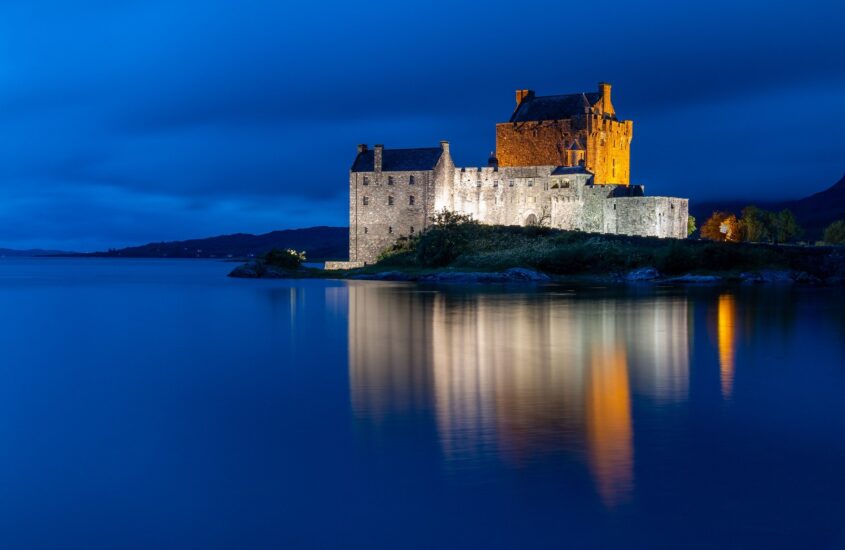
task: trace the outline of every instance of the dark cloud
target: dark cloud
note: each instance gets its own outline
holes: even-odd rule
[[[699,200],[720,197],[766,198],[804,195],[829,185],[845,171],[845,139],[838,130],[845,122],[845,62],[835,39],[845,8],[833,2],[778,3],[717,1],[690,4],[610,1],[599,9],[575,2],[471,3],[437,1],[416,4],[383,2],[290,4],[279,2],[193,1],[79,2],[6,0],[0,12],[0,246],[58,246],[86,249],[233,231],[258,231],[320,223],[345,224],[346,177],[357,142],[383,142],[390,146],[430,145],[449,138],[456,161],[467,166],[483,163],[494,144],[494,124],[509,117],[515,87],[532,87],[542,94],[592,89],[600,79],[613,82],[616,109],[634,120],[633,177],[656,194],[682,194]]]

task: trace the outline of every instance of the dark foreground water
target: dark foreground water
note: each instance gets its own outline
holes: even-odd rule
[[[0,259],[0,547],[5,548],[594,548],[845,548],[845,295],[838,289],[634,289],[626,291],[426,288],[402,284],[370,282],[230,280],[224,276],[233,264],[204,261]]]

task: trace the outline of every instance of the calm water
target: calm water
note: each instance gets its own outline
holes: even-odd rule
[[[737,289],[525,290],[438,288],[373,282],[231,280],[224,276],[233,264],[205,261],[4,259],[0,269],[0,547],[353,548],[844,548],[845,536],[845,295],[842,290]]]

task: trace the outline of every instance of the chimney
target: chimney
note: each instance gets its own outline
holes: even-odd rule
[[[534,91],[526,89],[516,90],[516,101],[517,107],[526,99],[531,99],[534,95]]]
[[[358,154],[360,154],[365,152],[369,149],[368,148],[366,144],[360,144],[357,146],[357,150]]]
[[[599,82],[598,87],[599,91],[602,97],[602,102],[606,110],[611,104],[611,84],[604,82]]]
[[[440,145],[441,149],[444,154],[449,155],[450,153],[450,149],[449,142],[445,140],[440,140]]]
[[[374,147],[374,172],[381,172],[382,170],[383,148],[384,148],[383,144],[375,144]]]

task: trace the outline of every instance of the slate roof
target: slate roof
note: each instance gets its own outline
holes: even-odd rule
[[[432,148],[388,149],[383,149],[382,166],[382,171],[414,171],[433,170],[438,162],[443,151],[439,146]],[[352,167],[352,172],[374,172],[374,150],[370,149],[357,155]]]
[[[583,174],[588,174],[592,175],[592,173],[583,166],[559,166],[552,171],[550,175],[560,175]]]
[[[510,122],[557,120],[568,119],[575,115],[584,114],[585,106],[585,100],[591,107],[601,100],[601,94],[597,92],[549,96],[538,96],[525,98],[512,115]]]

